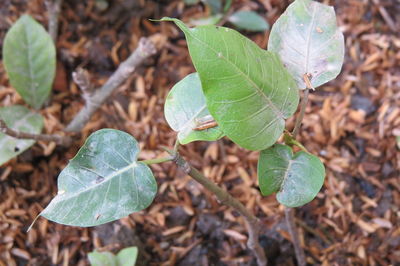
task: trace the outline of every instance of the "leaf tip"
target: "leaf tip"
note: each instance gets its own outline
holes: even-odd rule
[[[28,233],[33,227],[34,225],[41,215],[41,213],[37,215],[31,224],[28,228],[26,232]]]

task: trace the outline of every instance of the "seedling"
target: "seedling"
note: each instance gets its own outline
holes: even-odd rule
[[[256,32],[268,30],[269,26],[268,22],[260,15],[253,11],[245,10],[241,10],[234,12],[232,10],[232,1],[228,0],[224,1],[220,0],[184,0],[185,4],[189,5],[193,5],[199,2],[203,2],[210,14],[206,17],[197,19],[191,19],[190,24],[195,26],[208,25],[222,25],[226,23],[224,22],[229,22],[238,29]]]
[[[6,34],[3,47],[3,62],[11,84],[26,103],[36,110],[31,110],[24,106],[20,105],[9,106],[0,108],[0,118],[2,122],[0,133],[0,165],[1,165],[26,150],[34,144],[36,140],[16,138],[22,136],[13,135],[11,131],[14,130],[30,134],[37,134],[41,132],[43,127],[43,117],[37,112],[43,105],[49,96],[55,75],[56,63],[56,56],[54,44],[50,36],[41,25],[28,15],[23,15]]]
[[[133,137],[119,130],[103,129],[92,134],[58,177],[58,193],[40,215],[58,223],[83,227],[99,225],[116,220],[148,207],[156,196],[157,185],[149,164],[173,161],[185,172],[212,192],[224,203],[236,209],[244,216],[249,228],[249,246],[257,258],[259,265],[266,264],[265,255],[258,243],[259,221],[242,204],[201,174],[178,154],[179,144],[186,144],[195,141],[214,141],[224,136],[243,148],[260,152],[258,164],[258,178],[262,195],[277,193],[277,201],[288,207],[299,207],[313,200],[323,185],[325,174],[324,166],[318,157],[309,153],[296,138],[305,112],[309,90],[316,88],[335,78],[340,72],[344,55],[343,34],[337,29],[334,8],[309,0],[296,0],[277,21],[272,29],[267,52],[233,29],[210,25],[190,28],[178,19],[164,18],[160,21],[172,21],[184,32],[192,61],[197,72],[189,75],[176,84],[169,93],[165,105],[165,115],[168,123],[177,133],[177,143],[173,150],[166,149],[171,156],[138,162],[139,145]],[[298,107],[300,90],[305,91],[293,134],[285,133],[285,144],[277,143],[285,129],[285,120],[293,116]],[[302,150],[294,153],[294,147],[298,147]]]
[[[121,250],[115,255],[110,252],[106,251],[102,252],[94,251],[89,253],[88,255],[89,261],[91,266],[135,266],[138,255],[138,248],[136,247],[129,247]]]

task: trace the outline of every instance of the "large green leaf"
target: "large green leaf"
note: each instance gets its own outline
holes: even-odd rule
[[[338,29],[335,14],[333,7],[309,0],[297,0],[290,5],[284,13],[273,26],[271,32],[268,47],[269,50],[278,53],[289,71],[296,80],[299,88],[307,88],[303,78],[304,74],[310,74],[312,87],[317,87],[333,79],[340,73],[344,57],[344,38],[342,32]]]
[[[219,127],[202,130],[194,130],[203,122],[213,120],[207,108],[199,77],[197,73],[191,73],[175,85],[169,93],[165,102],[164,111],[166,119],[172,129],[178,132],[178,139],[181,144],[186,144],[198,140],[213,141],[223,137],[223,134]]]
[[[10,128],[17,131],[22,132],[35,134],[39,134],[42,130],[43,126],[43,117],[39,114],[34,113],[30,111],[30,110],[23,106],[15,105],[16,106],[2,107],[0,109],[0,117],[6,124]],[[0,165],[4,164],[4,163],[31,147],[35,142],[34,140],[22,139],[17,139],[6,135],[0,132]]]
[[[285,119],[293,115],[297,107],[299,98],[297,85],[280,61],[277,54],[263,50],[250,40],[246,38],[236,31],[225,27],[203,26],[189,29],[186,25],[177,19],[162,18],[166,21],[174,21],[185,33],[193,63],[200,77],[208,108],[211,114],[218,123],[222,130],[232,141],[245,148],[252,150],[262,150],[272,145],[279,137],[283,131],[285,124]]]
[[[228,21],[232,23],[235,26],[240,29],[252,31],[264,31],[269,29],[269,25],[264,18],[257,14],[256,12],[252,11],[238,11],[229,16]]]
[[[49,95],[55,75],[56,63],[56,56],[54,44],[50,36],[41,25],[28,15],[23,15],[10,29],[7,33],[4,41],[3,50],[3,59],[4,65],[9,77],[11,85],[15,88],[24,100],[35,109],[39,109],[47,99]]]
[[[143,163],[137,161],[139,146],[136,140],[126,132],[110,129],[103,129],[91,134],[77,154],[60,174],[58,178],[58,194],[40,215],[57,223],[86,227],[98,225],[116,220],[143,209],[150,205],[154,198],[157,190],[157,185],[149,167]]]
[[[301,151],[293,155],[291,148],[285,145],[277,144],[261,152],[258,164],[258,178],[261,191],[264,196],[277,192],[277,200],[282,204],[288,207],[297,207],[305,204],[313,200],[323,185],[325,176],[325,168],[319,158],[307,152]]]

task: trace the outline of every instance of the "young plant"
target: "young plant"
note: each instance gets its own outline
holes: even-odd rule
[[[235,12],[231,12],[231,8],[232,2],[231,0],[224,1],[220,0],[201,0],[206,6],[209,11],[209,16],[203,18],[195,19],[190,19],[190,24],[195,26],[214,25],[218,24],[223,25],[227,21],[229,22],[237,28],[243,30],[258,32],[259,31],[264,31],[269,29],[269,25],[264,18],[253,11],[244,10],[240,10]],[[184,2],[189,5],[197,4],[200,0],[185,0]]]
[[[160,21],[173,21],[185,34],[191,58],[197,73],[190,74],[174,86],[167,98],[165,106],[166,121],[178,134],[177,144],[173,150],[166,149],[171,156],[138,162],[139,147],[137,141],[131,136],[121,131],[110,129],[102,129],[92,134],[60,175],[58,181],[58,193],[40,215],[57,223],[79,226],[94,226],[119,219],[149,206],[156,195],[157,184],[148,165],[170,161],[174,162],[189,175],[216,195],[219,200],[235,209],[245,217],[249,231],[249,247],[254,253],[260,266],[266,264],[265,255],[258,242],[258,235],[261,228],[258,219],[238,201],[201,174],[179,155],[178,145],[200,140],[211,141],[225,136],[241,147],[260,152],[258,175],[261,193],[267,195],[277,192],[277,201],[288,207],[298,207],[311,201],[322,187],[325,176],[324,166],[318,157],[309,153],[296,139],[305,111],[309,91],[333,79],[340,71],[344,55],[343,35],[337,28],[333,8],[310,0],[295,0],[272,28],[268,51],[261,49],[253,42],[232,29],[210,25],[189,28],[178,19],[164,18]],[[285,144],[276,144],[285,129],[285,121],[296,112],[299,101],[299,93],[301,89],[305,90],[298,117],[292,134],[285,132],[284,137]]]
[[[88,254],[89,261],[91,266],[135,266],[138,255],[138,248],[136,247],[129,247],[121,250],[115,255],[110,252],[102,252],[94,251]]]
[[[49,96],[55,75],[56,63],[56,56],[54,44],[50,36],[41,25],[28,15],[23,15],[19,19],[10,29],[7,33],[4,41],[3,50],[3,62],[11,84],[26,103],[35,109],[35,111],[31,110],[24,106],[20,105],[9,106],[0,108],[0,121],[1,125],[0,134],[0,165],[1,165],[26,150],[34,144],[35,140],[21,138],[29,134],[38,134],[42,131],[43,125],[43,117],[37,112],[43,105]],[[24,134],[11,134],[16,131],[26,133]]]

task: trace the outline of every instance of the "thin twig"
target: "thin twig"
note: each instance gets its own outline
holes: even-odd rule
[[[181,157],[179,153],[171,150],[166,150],[174,157],[174,161],[180,169],[190,176],[214,194],[220,202],[234,209],[240,213],[245,219],[249,236],[247,244],[248,248],[253,252],[257,259],[258,266],[267,266],[267,259],[265,253],[263,249],[260,245],[258,239],[261,227],[259,219],[253,214],[239,201],[233,197],[226,191],[221,188],[207,178],[201,173],[196,169],[191,166],[188,162]]]
[[[394,32],[396,32],[398,31],[398,27],[397,29],[396,24],[385,8],[380,2],[379,0],[373,0],[373,3],[376,5],[378,5],[378,9],[381,15],[390,29]]]
[[[58,34],[58,18],[61,10],[62,0],[48,0],[45,2],[48,12],[48,30],[51,37],[54,43],[56,43],[57,38]]]
[[[49,142],[54,141],[56,144],[64,146],[68,146],[72,144],[72,138],[68,136],[55,135],[45,134],[36,134],[21,132],[19,132],[8,127],[4,121],[0,119],[0,132],[1,132],[11,137],[13,137],[19,139],[30,139],[38,141],[39,140],[45,141]]]
[[[155,46],[151,40],[147,38],[141,38],[138,46],[135,51],[131,54],[127,60],[120,64],[118,68],[114,73],[103,86],[95,91],[91,96],[86,99],[85,105],[69,124],[66,129],[67,132],[79,132],[85,125],[89,120],[93,114],[112,93],[115,90],[126,80],[143,61],[157,52]]]

